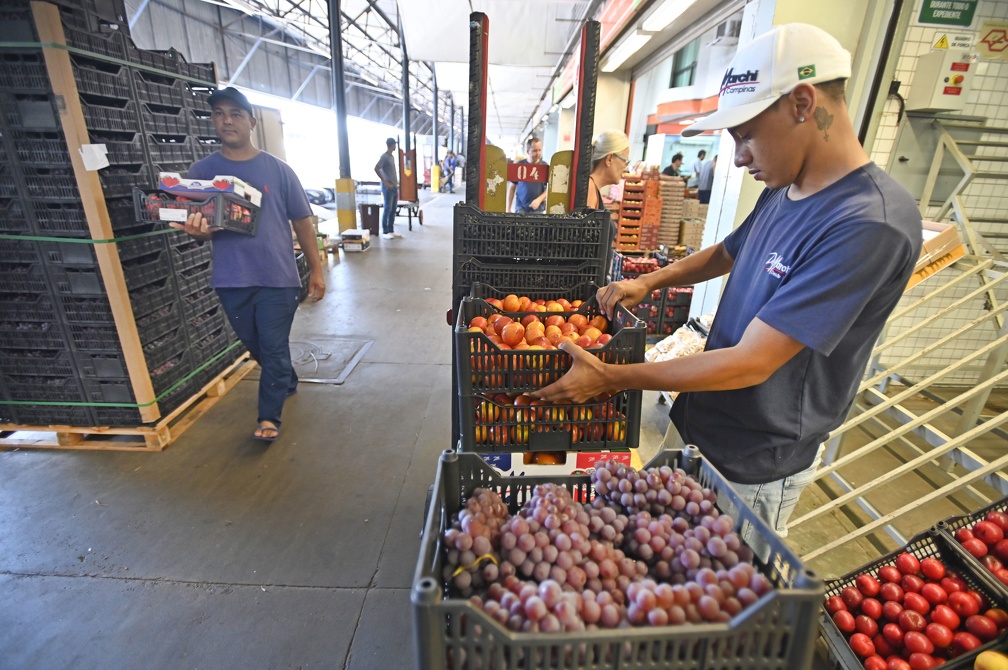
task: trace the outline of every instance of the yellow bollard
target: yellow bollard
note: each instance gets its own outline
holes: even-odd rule
[[[357,228],[357,217],[355,197],[355,181],[351,178],[338,178],[335,182],[335,189],[337,218],[339,233],[345,230]]]
[[[431,192],[438,192],[440,189],[441,171],[440,166],[434,164],[431,168]]]

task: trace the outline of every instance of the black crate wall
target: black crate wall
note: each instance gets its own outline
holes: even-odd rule
[[[0,381],[0,420],[24,425],[139,426],[141,420],[94,249],[100,241],[92,241],[28,2],[0,0],[0,31],[11,46],[0,48],[0,227],[6,252],[0,264]],[[172,411],[235,361],[241,349],[210,284],[210,246],[178,232],[162,234],[134,219],[131,189],[152,186],[159,170],[184,172],[192,162],[216,149],[206,98],[216,81],[213,64],[189,64],[175,51],[158,52],[136,49],[123,26],[106,22],[94,12],[95,2],[59,4],[89,141],[107,146],[109,165],[98,172],[108,211],[142,348],[162,416]]]
[[[673,333],[688,322],[693,292],[693,287],[676,287],[655,290],[631,310],[634,315],[646,323],[649,339],[657,340]],[[642,273],[625,270],[623,262],[624,255],[617,251],[613,264],[613,280],[632,279],[639,277]],[[665,255],[655,253],[661,267],[676,259]]]

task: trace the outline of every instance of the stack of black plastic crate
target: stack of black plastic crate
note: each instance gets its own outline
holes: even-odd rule
[[[0,419],[23,425],[132,426],[142,423],[106,289],[94,253],[95,244],[116,244],[137,329],[161,416],[171,412],[234,362],[241,350],[210,285],[210,245],[136,221],[130,195],[134,186],[150,187],[161,170],[185,172],[194,160],[216,149],[206,98],[216,82],[214,65],[188,64],[178,53],[145,51],[135,48],[122,25],[110,24],[75,2],[59,7],[90,143],[106,145],[109,166],[98,171],[114,235],[112,240],[92,240],[28,2],[0,1],[0,31],[9,45],[0,49],[0,226],[6,252],[0,264],[0,382],[5,403],[0,404]]]

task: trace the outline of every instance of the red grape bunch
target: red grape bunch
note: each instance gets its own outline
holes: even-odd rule
[[[716,497],[711,490],[705,488],[682,470],[665,466],[638,471],[633,468],[611,461],[598,463],[592,475],[592,481],[598,495],[623,508],[629,514],[645,511],[655,515],[666,514],[691,518],[696,525],[704,515],[716,515]]]
[[[497,621],[511,630],[525,632],[538,632],[580,631],[601,628],[616,628],[626,621],[626,607],[611,594],[605,591],[598,593],[591,590],[580,592],[567,591],[556,581],[548,579],[540,583],[525,581],[511,575],[499,583],[491,585],[483,598],[474,597],[471,602]]]
[[[464,597],[497,579],[497,552],[501,528],[509,517],[507,507],[496,492],[478,487],[454,520],[451,528],[443,534],[447,553],[443,575]]]

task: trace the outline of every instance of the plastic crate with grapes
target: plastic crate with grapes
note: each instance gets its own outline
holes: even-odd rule
[[[757,668],[792,670],[811,667],[818,609],[825,587],[749,507],[693,446],[680,451],[662,451],[640,472],[622,464],[600,465],[592,475],[501,478],[476,455],[449,450],[442,453],[427,514],[412,596],[417,667],[459,670],[536,668],[613,670],[624,668],[751,670]],[[771,545],[766,562],[754,557],[736,533],[746,521]],[[737,508],[736,519],[721,512]]]

